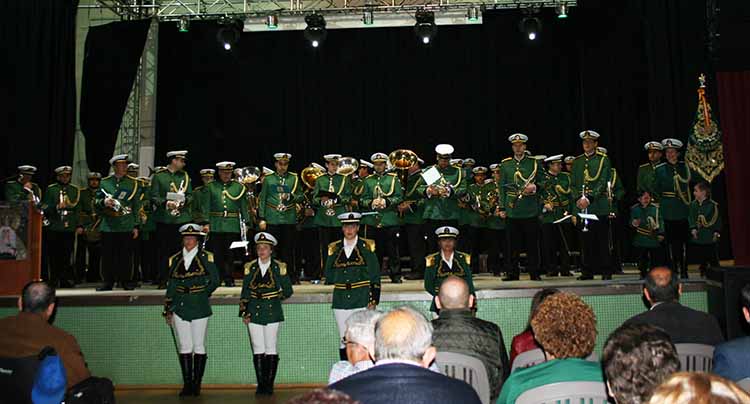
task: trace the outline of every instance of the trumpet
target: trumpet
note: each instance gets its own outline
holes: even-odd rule
[[[175,203],[175,207],[169,210],[170,215],[175,217],[181,215],[181,210],[184,206],[185,202],[185,198],[184,194],[186,190],[185,180],[181,180],[179,188],[174,195],[176,197],[171,201]],[[169,201],[169,195],[168,198]]]
[[[34,207],[40,214],[41,215],[43,220],[42,222],[43,226],[48,226],[50,223],[48,218],[44,215],[44,211],[41,208],[41,201],[39,197],[30,189],[25,187],[22,188],[31,195],[30,196],[30,197]]]
[[[584,219],[584,226],[582,230],[582,232],[587,232],[589,231],[588,227],[588,223],[589,223],[588,219]],[[583,185],[582,186],[582,199],[584,199],[588,201],[588,199],[585,195],[586,188],[585,184]],[[588,210],[588,206],[584,211],[585,212],[582,213],[587,214]]]
[[[67,209],[67,204],[66,200],[67,198],[64,189],[61,188],[61,189],[58,195],[58,204],[56,208],[59,216],[64,219],[68,216],[69,213]]]
[[[112,208],[111,207],[112,211],[121,213],[122,215],[126,215],[132,212],[131,207],[123,206],[120,200],[115,198],[103,188],[100,188],[101,192],[105,195],[105,200],[113,200],[114,204]]]
[[[383,199],[383,193],[379,183],[377,184],[375,188],[375,197],[373,200],[371,205],[372,209],[377,210],[381,210],[385,208],[386,206],[386,201],[384,197]]]

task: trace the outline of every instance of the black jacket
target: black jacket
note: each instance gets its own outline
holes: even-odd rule
[[[439,352],[450,352],[468,355],[476,358],[482,361],[488,373],[492,403],[496,400],[501,390],[504,381],[510,373],[508,356],[500,328],[495,324],[475,317],[470,309],[460,310],[448,310],[442,309],[440,313],[440,317],[432,321],[434,329],[433,334],[433,344]]]
[[[712,315],[686,307],[677,302],[664,302],[658,304],[650,310],[635,316],[625,322],[625,324],[648,324],[656,326],[664,330],[671,337],[673,344],[685,343],[704,344],[713,346],[723,342],[724,338],[717,321]]]
[[[330,389],[341,391],[363,404],[398,404],[402,403],[417,404],[438,404],[442,403],[451,404],[459,403],[464,404],[481,404],[480,399],[472,387],[462,381],[445,376],[415,365],[394,363],[376,366],[365,371],[357,373],[329,386]]]

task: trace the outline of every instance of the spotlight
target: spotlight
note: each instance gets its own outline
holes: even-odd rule
[[[541,29],[541,21],[536,17],[530,17],[525,17],[521,20],[520,27],[521,32],[527,35],[528,39],[533,41],[537,38]]]
[[[557,17],[560,19],[564,19],[568,17],[568,7],[567,3],[562,3],[558,5],[557,4],[556,9]]]
[[[217,32],[217,40],[224,49],[228,51],[232,50],[240,40],[240,34],[243,28],[242,20],[236,19],[219,20],[220,27]]]
[[[479,20],[479,15],[480,11],[478,7],[474,6],[472,6],[468,8],[467,13],[467,17],[468,21],[473,22],[475,22]]]
[[[266,16],[266,24],[268,29],[274,29],[278,28],[278,16],[274,14],[273,14]]]
[[[363,15],[362,20],[364,25],[373,25],[374,23],[374,14],[372,9],[368,8],[363,11]]]
[[[434,13],[430,11],[418,10],[415,15],[416,21],[417,21],[414,27],[415,34],[420,39],[423,44],[429,44],[437,33],[437,27],[434,21]]]
[[[178,22],[178,28],[179,32],[184,33],[188,32],[189,30],[190,21],[188,17],[189,16],[182,16]]]
[[[304,36],[310,43],[312,47],[317,48],[324,42],[327,36],[326,23],[324,17],[318,14],[310,14],[305,17],[305,21],[307,25],[304,31]]]

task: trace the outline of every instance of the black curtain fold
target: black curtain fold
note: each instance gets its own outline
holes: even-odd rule
[[[81,90],[80,121],[81,129],[86,138],[86,153],[88,165],[91,170],[105,173],[109,171],[108,159],[112,155],[129,96],[133,87],[151,22],[151,19],[138,21],[116,22],[90,28],[86,38]]]
[[[35,181],[45,185],[52,177],[54,168],[64,164],[71,164],[75,129],[75,103],[76,97],[75,74],[75,39],[77,0],[34,0],[14,1],[0,1],[0,69],[4,77],[3,84],[0,88],[0,103],[4,106],[0,116],[0,178],[16,176],[16,167],[21,164],[33,164],[39,169]]]

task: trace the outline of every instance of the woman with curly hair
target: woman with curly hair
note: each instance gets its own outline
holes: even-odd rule
[[[547,362],[513,372],[504,384],[500,396],[497,401],[498,404],[513,404],[520,395],[526,391],[544,385],[561,382],[584,381],[603,382],[603,375],[599,363],[586,361],[584,358],[592,353],[597,335],[595,314],[591,308],[576,295],[563,292],[559,292],[549,296],[541,303],[531,321],[531,327],[535,337],[545,354]]]

